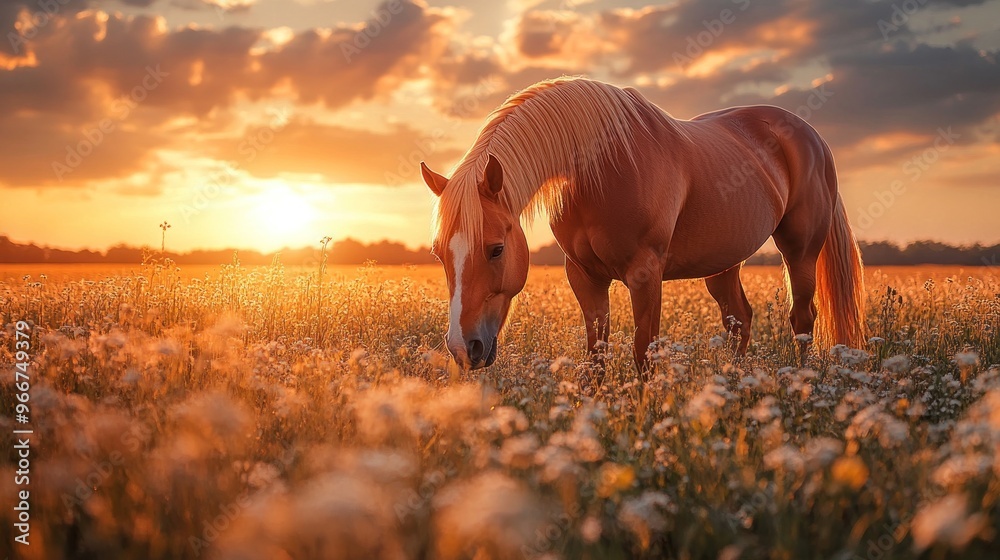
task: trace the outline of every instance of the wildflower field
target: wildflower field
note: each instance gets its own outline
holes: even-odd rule
[[[751,353],[734,366],[717,308],[701,281],[667,283],[664,290],[662,338],[650,348],[654,367],[649,383],[638,384],[630,350],[631,319],[624,286],[612,288],[612,338],[606,354],[607,382],[597,388],[586,357],[583,319],[561,269],[535,268],[513,310],[494,366],[470,374],[457,370],[442,344],[448,311],[443,273],[436,267],[306,269],[223,267],[190,272],[164,263],[74,274],[72,268],[0,266],[0,505],[0,555],[19,558],[432,559],[638,558],[791,559],[998,558],[1000,538],[1000,273],[995,267],[871,269],[867,273],[869,343],[861,349],[815,347],[806,368],[798,368],[779,268],[746,268],[742,276],[755,311]],[[13,430],[30,429],[30,485],[16,485],[21,445]],[[30,488],[30,545],[18,543],[20,490]],[[27,361],[30,400],[21,403],[16,364]],[[25,404],[27,423],[16,420],[17,404]]]

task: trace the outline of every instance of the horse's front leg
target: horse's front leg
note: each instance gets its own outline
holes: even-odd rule
[[[572,261],[567,258],[566,263],[566,273],[571,287],[580,305],[585,320],[587,336],[587,347],[592,359],[599,369],[603,366],[603,351],[597,348],[599,342],[607,343],[609,332],[609,316],[610,312],[609,291],[611,280],[607,278],[602,278],[588,272]]]
[[[641,377],[645,377],[648,368],[647,357],[647,351],[649,346],[659,335],[661,308],[663,264],[660,259],[653,255],[649,255],[646,259],[638,261],[628,272],[626,276],[626,284],[630,292],[631,303],[635,325],[634,348],[634,360]]]

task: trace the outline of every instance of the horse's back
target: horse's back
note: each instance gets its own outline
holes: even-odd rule
[[[635,160],[643,164],[633,169],[625,159],[605,168],[601,183],[615,188],[615,197],[580,198],[571,202],[559,218],[552,221],[553,232],[571,260],[589,269],[619,280],[643,247],[655,249],[664,259],[663,280],[714,276],[751,256],[775,231],[789,206],[801,168],[820,166],[826,144],[804,120],[776,106],[735,107],[700,115],[688,121],[673,119],[644,99],[643,126],[650,134],[636,135]],[[630,95],[643,99],[633,90]]]
[[[796,114],[775,106],[751,106],[736,108],[726,115],[719,115],[733,126],[752,128],[760,146],[764,147],[763,156],[781,167],[787,184],[784,204],[785,212],[784,221],[791,219],[811,223],[825,223],[832,214],[838,195],[838,184],[832,152],[826,142],[814,128]]]
[[[824,178],[828,167],[832,167],[832,155],[826,143],[815,129],[799,116],[780,107],[768,105],[755,105],[729,108],[700,115],[692,119],[690,123],[714,123],[725,128],[735,135],[742,135],[757,154],[760,161],[770,164],[774,175],[783,175],[790,191],[788,196],[795,197],[797,187],[811,188],[816,178]]]
[[[672,157],[684,167],[684,200],[676,219],[670,244],[671,258],[664,275],[665,279],[705,277],[716,274],[751,256],[768,238],[778,226],[789,204],[792,179],[788,171],[784,143],[780,141],[779,134],[787,135],[802,128],[802,124],[794,122],[795,116],[775,107],[760,106],[729,108],[699,116],[689,121],[682,121],[690,141]],[[779,125],[784,132],[775,132]]]

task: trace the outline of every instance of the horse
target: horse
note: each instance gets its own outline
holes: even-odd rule
[[[815,326],[817,340],[860,347],[864,338],[864,289],[861,257],[839,191],[832,151],[814,128],[790,111],[766,105],[727,108],[685,120],[672,117],[635,90],[580,77],[566,77],[539,82],[512,95],[486,119],[476,139],[448,179],[421,162],[422,177],[436,198],[432,252],[444,266],[450,297],[446,347],[464,369],[490,367],[497,358],[498,340],[514,297],[525,287],[530,255],[522,226],[543,212],[565,257],[565,272],[583,313],[589,353],[596,358],[609,335],[609,286],[616,279],[628,288],[634,320],[633,359],[640,374],[647,370],[647,349],[659,335],[663,280],[703,278],[718,307],[735,357],[746,355],[753,313],[740,279],[741,265],[772,237],[782,257],[790,303],[789,319],[804,364]]]

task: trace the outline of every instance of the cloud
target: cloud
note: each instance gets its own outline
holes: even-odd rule
[[[582,27],[586,19],[574,12],[530,11],[523,14],[517,23],[516,35],[517,49],[523,55],[529,58],[548,57],[568,54],[571,47],[587,34]]]
[[[214,9],[226,12],[233,12],[246,11],[256,4],[257,0],[163,0],[162,3],[171,6],[175,6],[187,10]],[[158,2],[158,0],[102,0],[104,1],[94,3],[100,5],[111,4],[116,2],[128,6],[147,8]]]
[[[339,107],[357,98],[368,99],[393,90],[403,81],[416,75],[422,61],[435,58],[446,49],[453,22],[448,13],[428,8],[422,4],[396,1],[383,3],[375,12],[382,15],[361,24],[339,27],[332,30],[308,30],[297,34],[281,47],[264,53],[257,57],[260,67],[257,76],[257,84],[271,87],[286,80],[301,102],[307,103],[321,102],[330,107]]]
[[[76,13],[86,8],[88,4],[88,0],[57,0],[41,3],[37,0],[4,0],[0,5],[0,34],[2,38],[0,42],[0,53],[6,57],[16,56],[24,53],[24,35],[33,33],[38,29],[43,29],[53,21]]]
[[[144,170],[155,161],[157,151],[171,143],[167,137],[136,127],[125,128],[119,125],[110,132],[102,131],[98,123],[79,129],[68,128],[60,115],[23,114],[7,114],[0,117],[0,167],[0,184],[11,186],[35,186],[47,184],[84,184],[89,181],[126,176]]]
[[[448,15],[415,2],[395,1],[386,3],[375,10],[380,19],[328,29],[308,29],[294,34],[285,42],[274,46],[265,30],[233,27],[218,30],[190,27],[169,31],[162,19],[156,17],[84,12],[72,18],[55,16],[48,25],[37,30],[25,44],[20,56],[12,57],[22,65],[0,74],[1,83],[40,94],[41,100],[21,99],[23,103],[54,105],[62,102],[74,88],[91,88],[95,83],[108,89],[111,95],[120,95],[130,90],[147,65],[159,64],[175,78],[164,83],[163,94],[150,101],[179,111],[203,115],[215,108],[231,104],[238,93],[254,99],[278,93],[289,93],[304,103],[320,102],[331,108],[392,91],[393,86],[415,74],[421,60],[438,54],[445,48],[450,22]],[[9,102],[10,94],[5,90],[0,97]],[[63,81],[57,92],[50,86]]]
[[[941,47],[921,45],[911,48],[899,45],[887,50],[860,50],[831,57],[830,62],[833,79],[829,87],[837,92],[827,107],[817,113],[816,120],[822,126],[835,130],[840,143],[853,143],[876,132],[910,132],[932,136],[939,128],[951,127],[964,133],[960,143],[972,141],[971,129],[1000,111],[1000,67],[978,50],[962,45]]]
[[[239,12],[249,10],[256,2],[256,0],[171,0],[172,4],[183,8],[193,10],[210,8],[226,12]],[[147,2],[147,0],[122,0],[127,2]]]
[[[0,138],[31,137],[20,149],[0,151],[0,183],[12,186],[37,186],[50,183],[66,184],[66,177],[96,179],[132,172],[149,154],[142,152],[185,143],[163,129],[168,122],[187,115],[222,123],[237,103],[281,97],[334,110],[357,101],[389,96],[400,83],[419,75],[422,60],[435,57],[445,49],[452,20],[449,11],[434,10],[419,2],[395,1],[379,6],[370,21],[327,29],[309,29],[295,33],[275,34],[265,30],[236,27],[213,29],[189,27],[169,30],[161,18],[81,11],[70,17],[59,13],[31,32],[16,55],[0,60],[10,65],[6,70],[0,65],[0,103],[8,116],[0,120]],[[58,159],[85,134],[109,118],[117,126],[78,167],[59,181],[52,173],[52,161]],[[152,67],[165,76],[152,91],[143,90],[143,82]],[[130,104],[129,111],[121,111],[122,103]]]
[[[934,46],[923,44],[909,26],[912,9],[900,17],[891,2],[823,2],[724,0],[683,0],[672,4],[634,9],[613,9],[587,14],[529,9],[516,18],[511,48],[527,64],[541,68],[551,61],[564,65],[570,73],[602,71],[621,83],[637,85],[645,95],[679,117],[687,117],[731,105],[762,103],[778,105],[794,111],[806,105],[813,94],[811,82],[824,82],[824,88],[832,93],[817,110],[806,110],[808,118],[837,147],[850,147],[870,138],[902,132],[921,137],[933,136],[941,126],[967,132],[1000,111],[1000,68],[996,63],[997,50],[983,51],[964,43]],[[929,1],[919,9],[940,10],[983,3],[978,1]],[[898,28],[887,42],[878,21],[891,21]],[[961,142],[972,141],[974,134],[963,134]]]
[[[479,121],[514,91],[548,77],[583,74],[633,86],[669,112],[683,118],[734,104],[769,103],[795,110],[809,102],[813,80],[834,93],[808,116],[839,153],[851,153],[858,165],[869,165],[860,148],[889,139],[932,137],[940,127],[953,127],[963,142],[1000,142],[971,132],[985,120],[1000,113],[1000,72],[996,63],[998,44],[982,48],[983,37],[930,45],[889,2],[686,0],[637,8],[573,9],[582,2],[518,0],[507,4],[524,9],[493,37],[462,28],[466,16],[458,9],[430,7],[420,0],[383,2],[367,21],[324,27],[168,27],[165,18],[102,12],[121,5],[176,11],[176,7],[237,7],[251,2],[214,0],[66,0],[55,14],[31,22],[38,0],[11,0],[0,4],[0,26],[7,40],[0,42],[0,138],[0,183],[10,186],[72,185],[136,173],[158,163],[157,152],[202,149],[211,157],[239,161],[238,147],[247,132],[241,109],[280,100],[300,110],[265,154],[246,166],[247,172],[268,177],[283,173],[316,174],[331,182],[384,184],[386,171],[399,167],[398,156],[412,154],[431,116],[417,113],[393,97],[403,86],[429,94],[430,108],[449,121]],[[362,103],[397,115],[405,122],[375,131],[323,124],[323,118]],[[91,130],[110,117],[116,126],[86,160],[59,182],[51,167]],[[167,76],[120,120],[122,103],[131,100],[152,66]],[[948,15],[981,5],[982,1],[930,0],[919,9]],[[459,156],[449,131],[429,156],[439,167]],[[960,18],[946,18],[949,34],[975,36]],[[921,145],[901,142],[886,154],[903,156]],[[174,127],[177,119],[197,119],[197,128]],[[890,21],[896,28],[886,40],[880,20]],[[197,140],[207,132],[212,142]]]
[[[265,128],[246,129],[241,136],[242,140],[236,143],[228,139],[213,143],[209,148],[213,155],[219,159],[239,163],[242,169],[258,177],[272,177],[295,174],[321,175],[329,183],[392,185],[415,181],[419,174],[419,161],[426,161],[433,167],[440,169],[465,152],[448,145],[442,130],[421,131],[404,125],[396,125],[385,133],[333,125],[326,125],[303,119],[297,119],[285,124],[273,132],[274,140],[266,142],[270,134]]]

